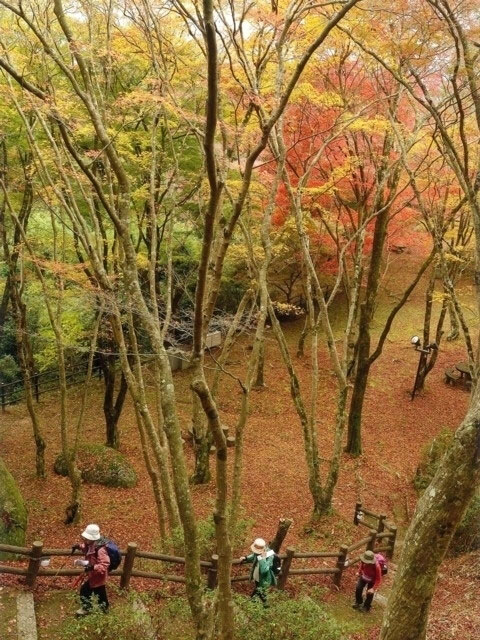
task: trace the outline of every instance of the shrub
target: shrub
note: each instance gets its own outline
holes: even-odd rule
[[[450,545],[450,551],[455,554],[467,553],[480,548],[480,493],[477,493],[473,498],[462,520],[455,533]]]
[[[450,543],[450,552],[455,554],[466,553],[480,548],[480,493],[477,493],[472,500]],[[443,456],[452,442],[453,438],[453,433],[447,430],[443,430],[440,434],[436,436],[428,446],[424,449],[421,461],[416,471],[415,477],[413,482],[416,489],[420,494],[428,487],[436,472],[439,464]]]
[[[237,627],[236,636],[238,640],[289,640],[345,640],[350,630],[347,625],[339,623],[330,615],[322,605],[309,596],[300,596],[295,599],[289,598],[286,594],[279,592],[272,592],[269,596],[269,607],[266,611],[260,603],[243,597],[236,597],[236,623]]]
[[[0,357],[0,382],[6,384],[21,377],[20,369],[15,359],[12,355],[5,355],[2,357]]]
[[[312,597],[301,595],[293,600],[283,593],[273,591],[268,595],[270,608],[264,609],[261,603],[240,595],[234,596],[235,636],[236,640],[345,640],[352,629],[338,622],[327,612],[326,608]],[[173,598],[158,611],[155,625],[162,630],[161,640],[193,640],[194,636],[188,606],[185,598]]]
[[[107,615],[95,605],[88,616],[79,619],[71,618],[65,620],[55,632],[55,637],[61,640],[108,640],[145,640],[145,638],[157,637],[150,617],[146,609],[140,602],[138,594],[130,592],[126,600],[122,598],[118,604],[111,607]]]
[[[423,492],[430,483],[434,476],[438,467],[440,461],[452,442],[453,434],[450,430],[444,429],[424,448],[420,464],[417,468],[414,480],[415,489],[419,492]]]
[[[109,447],[99,444],[83,444],[79,446],[77,458],[77,464],[83,480],[88,483],[105,485],[111,487],[131,488],[136,485],[137,480],[135,471],[123,455]],[[67,465],[65,457],[61,452],[57,457],[54,464],[54,469],[57,474],[64,476],[68,475]]]

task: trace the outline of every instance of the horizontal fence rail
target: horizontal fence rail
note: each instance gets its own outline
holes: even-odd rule
[[[393,555],[395,546],[397,530],[393,524],[385,525],[386,516],[374,514],[361,508],[361,503],[356,503],[354,521],[359,518],[359,514],[364,513],[377,520],[377,528],[371,528],[367,536],[350,545],[341,545],[338,551],[298,551],[293,547],[288,547],[285,553],[278,554],[281,560],[281,569],[278,579],[278,588],[283,590],[289,577],[315,575],[331,575],[335,585],[339,588],[344,570],[360,562],[360,557],[348,558],[350,554],[362,548],[376,552],[384,552],[390,559]],[[29,559],[28,566],[22,567],[0,564],[0,573],[25,576],[27,585],[33,588],[38,577],[76,576],[79,578],[86,573],[80,568],[65,568],[65,563],[58,569],[41,566],[42,559],[54,557],[70,557],[83,555],[78,551],[72,554],[71,549],[43,548],[43,542],[35,541],[30,548],[0,544],[0,552],[7,553],[17,556],[24,556]],[[124,559],[121,568],[111,572],[110,576],[120,576],[120,588],[128,589],[132,577],[151,579],[184,584],[186,580],[184,576],[141,569],[134,564],[140,560],[147,560],[160,562],[181,567],[185,565],[185,558],[178,556],[139,550],[136,543],[130,542],[125,550],[121,550],[121,554]],[[217,586],[218,555],[213,554],[210,560],[202,560],[199,565],[206,570],[206,586],[211,589]],[[333,560],[332,566],[291,568],[295,559],[300,560],[316,559]],[[249,574],[232,575],[231,583],[249,581]],[[232,561],[233,568],[243,564],[239,558]]]

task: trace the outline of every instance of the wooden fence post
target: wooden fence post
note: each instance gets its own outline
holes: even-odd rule
[[[137,550],[137,544],[130,542],[127,546],[127,550],[126,554],[122,573],[120,581],[120,589],[128,589],[135,558]]]
[[[218,555],[214,553],[211,557],[211,561],[212,565],[208,570],[207,577],[207,588],[211,589],[215,589],[217,585],[217,581],[218,575],[217,577],[218,567]]]
[[[374,551],[375,543],[376,543],[377,531],[371,528],[370,533],[370,539],[366,546],[366,550]]]
[[[336,567],[338,569],[338,573],[334,574],[333,581],[336,586],[340,587],[343,572],[345,568],[345,564],[347,560],[348,550],[348,546],[343,544],[340,548],[339,553],[340,554],[337,560]]]
[[[33,589],[36,579],[40,566],[40,559],[42,554],[43,546],[43,542],[39,541],[34,541],[32,546],[29,563],[27,571],[26,580],[26,584]]]
[[[284,558],[281,567],[281,571],[278,579],[277,586],[279,590],[284,590],[287,580],[289,574],[290,568],[295,552],[295,547],[288,547],[286,550],[286,558]]]
[[[385,521],[387,517],[387,515],[385,514],[381,514],[378,520],[377,533],[382,533],[385,529]]]
[[[361,512],[362,504],[361,502],[356,502],[354,516],[353,523],[357,526],[359,522],[358,517],[359,512]]]
[[[269,544],[269,548],[273,550],[276,554],[280,553],[280,549],[291,525],[293,522],[293,520],[289,518],[280,518],[278,525],[277,531],[273,540]]]
[[[389,549],[387,551],[387,557],[391,559],[393,557],[395,546],[397,534],[397,527],[392,525],[390,528],[391,534]]]

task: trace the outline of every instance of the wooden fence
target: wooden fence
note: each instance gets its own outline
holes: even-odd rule
[[[33,395],[38,403],[40,399],[40,395],[59,389],[59,370],[56,368],[51,368],[44,371],[35,373],[30,378]],[[25,396],[24,381],[22,378],[9,383],[0,384],[0,405],[3,411],[5,411],[6,406],[15,404],[23,400]],[[71,386],[82,383],[85,380],[88,369],[88,361],[84,360],[67,366],[66,371],[66,380],[67,386]],[[94,358],[92,370],[92,375],[96,373],[100,379],[102,372],[101,365],[98,358]]]
[[[343,573],[346,569],[359,561],[361,556],[351,559],[349,555],[363,549],[384,553],[389,559],[393,556],[396,539],[396,527],[386,521],[386,515],[379,515],[362,508],[362,504],[357,502],[354,517],[354,524],[363,524],[363,515],[376,522],[376,527],[369,527],[368,535],[349,546],[344,544],[340,546],[338,551],[315,551],[301,552],[292,547],[288,547],[285,554],[279,554],[282,562],[278,583],[278,589],[284,589],[288,579],[295,576],[300,576],[324,574],[331,575],[335,585],[340,586]],[[25,576],[27,586],[34,588],[37,577],[80,576],[85,572],[80,568],[64,568],[72,554],[70,549],[43,548],[43,542],[34,541],[31,548],[0,544],[0,552],[29,557],[28,567],[0,565],[0,573]],[[161,573],[141,570],[135,567],[136,559],[143,559],[181,566],[185,564],[185,558],[171,555],[139,550],[136,543],[130,542],[121,553],[124,558],[121,568],[113,571],[110,575],[120,577],[120,587],[127,590],[132,577],[136,577],[180,583],[185,583],[185,577],[181,575]],[[213,589],[217,583],[218,556],[214,554],[209,561],[201,560],[200,565],[205,570],[207,587]],[[294,559],[316,559],[331,559],[335,564],[330,567],[308,567],[294,568]],[[41,566],[41,559],[56,556],[66,557],[64,564],[58,569]],[[249,580],[249,574],[232,575],[232,583]],[[243,564],[237,558],[232,565],[237,566]],[[80,551],[74,554],[80,556]]]

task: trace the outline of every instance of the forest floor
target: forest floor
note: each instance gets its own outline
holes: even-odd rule
[[[245,540],[259,536],[269,539],[275,532],[279,517],[286,516],[295,520],[286,540],[298,549],[333,550],[365,534],[351,524],[356,500],[378,513],[384,513],[400,527],[401,536],[417,502],[412,480],[423,449],[442,429],[455,429],[463,418],[469,401],[469,393],[444,384],[444,369],[467,358],[462,340],[442,343],[437,364],[427,380],[425,391],[411,401],[409,397],[419,358],[409,343],[412,335],[421,333],[423,325],[424,288],[417,290],[397,318],[382,355],[372,368],[364,410],[363,433],[364,454],[356,460],[345,455],[334,499],[334,514],[313,525],[310,521],[311,508],[300,423],[291,401],[289,380],[270,330],[267,334],[265,389],[252,393],[251,410],[245,435],[243,509],[250,522]],[[19,484],[29,510],[28,543],[40,538],[48,547],[68,547],[77,541],[82,524],[99,522],[103,532],[124,546],[134,540],[142,550],[159,548],[154,504],[138,438],[132,406],[128,398],[120,421],[122,453],[130,460],[138,475],[139,483],[134,489],[115,489],[85,484],[82,523],[77,530],[62,524],[69,493],[68,480],[53,474],[53,461],[60,449],[59,406],[55,392],[42,397],[37,408],[47,443],[46,457],[49,472],[47,481],[36,480],[30,422],[24,404],[13,406],[0,416],[0,453]],[[429,637],[436,640],[477,638],[480,616],[478,598],[480,555],[474,554],[444,561],[432,609]],[[321,458],[329,459],[333,432],[336,384],[324,345],[320,349],[320,371],[318,433]],[[385,280],[376,320],[377,331],[411,275],[394,259]],[[94,380],[90,389],[85,426],[85,441],[103,442],[102,382]],[[219,400],[222,422],[233,430],[242,392],[236,380],[224,375]],[[354,615],[349,606],[354,584],[354,571],[347,571],[339,594],[329,588],[324,597],[342,618]],[[180,421],[186,432],[190,422],[189,370],[175,373]],[[209,517],[214,499],[214,482],[192,488],[198,517]],[[250,339],[243,337],[236,346],[227,365],[230,372],[243,377]],[[294,361],[305,397],[309,398],[310,363],[308,355]],[[376,638],[381,620],[381,606],[376,612],[356,638]],[[69,390],[69,420],[73,430],[81,395],[79,387]],[[301,320],[283,325],[293,355],[302,324]],[[468,288],[460,291],[469,321],[476,329],[475,312]],[[39,579],[38,597],[52,587],[52,580]],[[342,304],[336,308],[337,337],[341,339]],[[317,578],[305,581],[310,584],[329,585],[327,579]],[[152,588],[152,583],[133,579],[134,586]],[[185,446],[190,466],[193,462],[193,453],[188,442]],[[288,592],[296,591],[299,579],[289,582]],[[389,575],[381,592],[387,593],[392,579]],[[67,579],[55,579],[59,587],[71,584]],[[53,559],[52,566],[59,566],[60,560]],[[2,575],[2,582],[15,582]],[[245,547],[236,549],[239,556]]]

